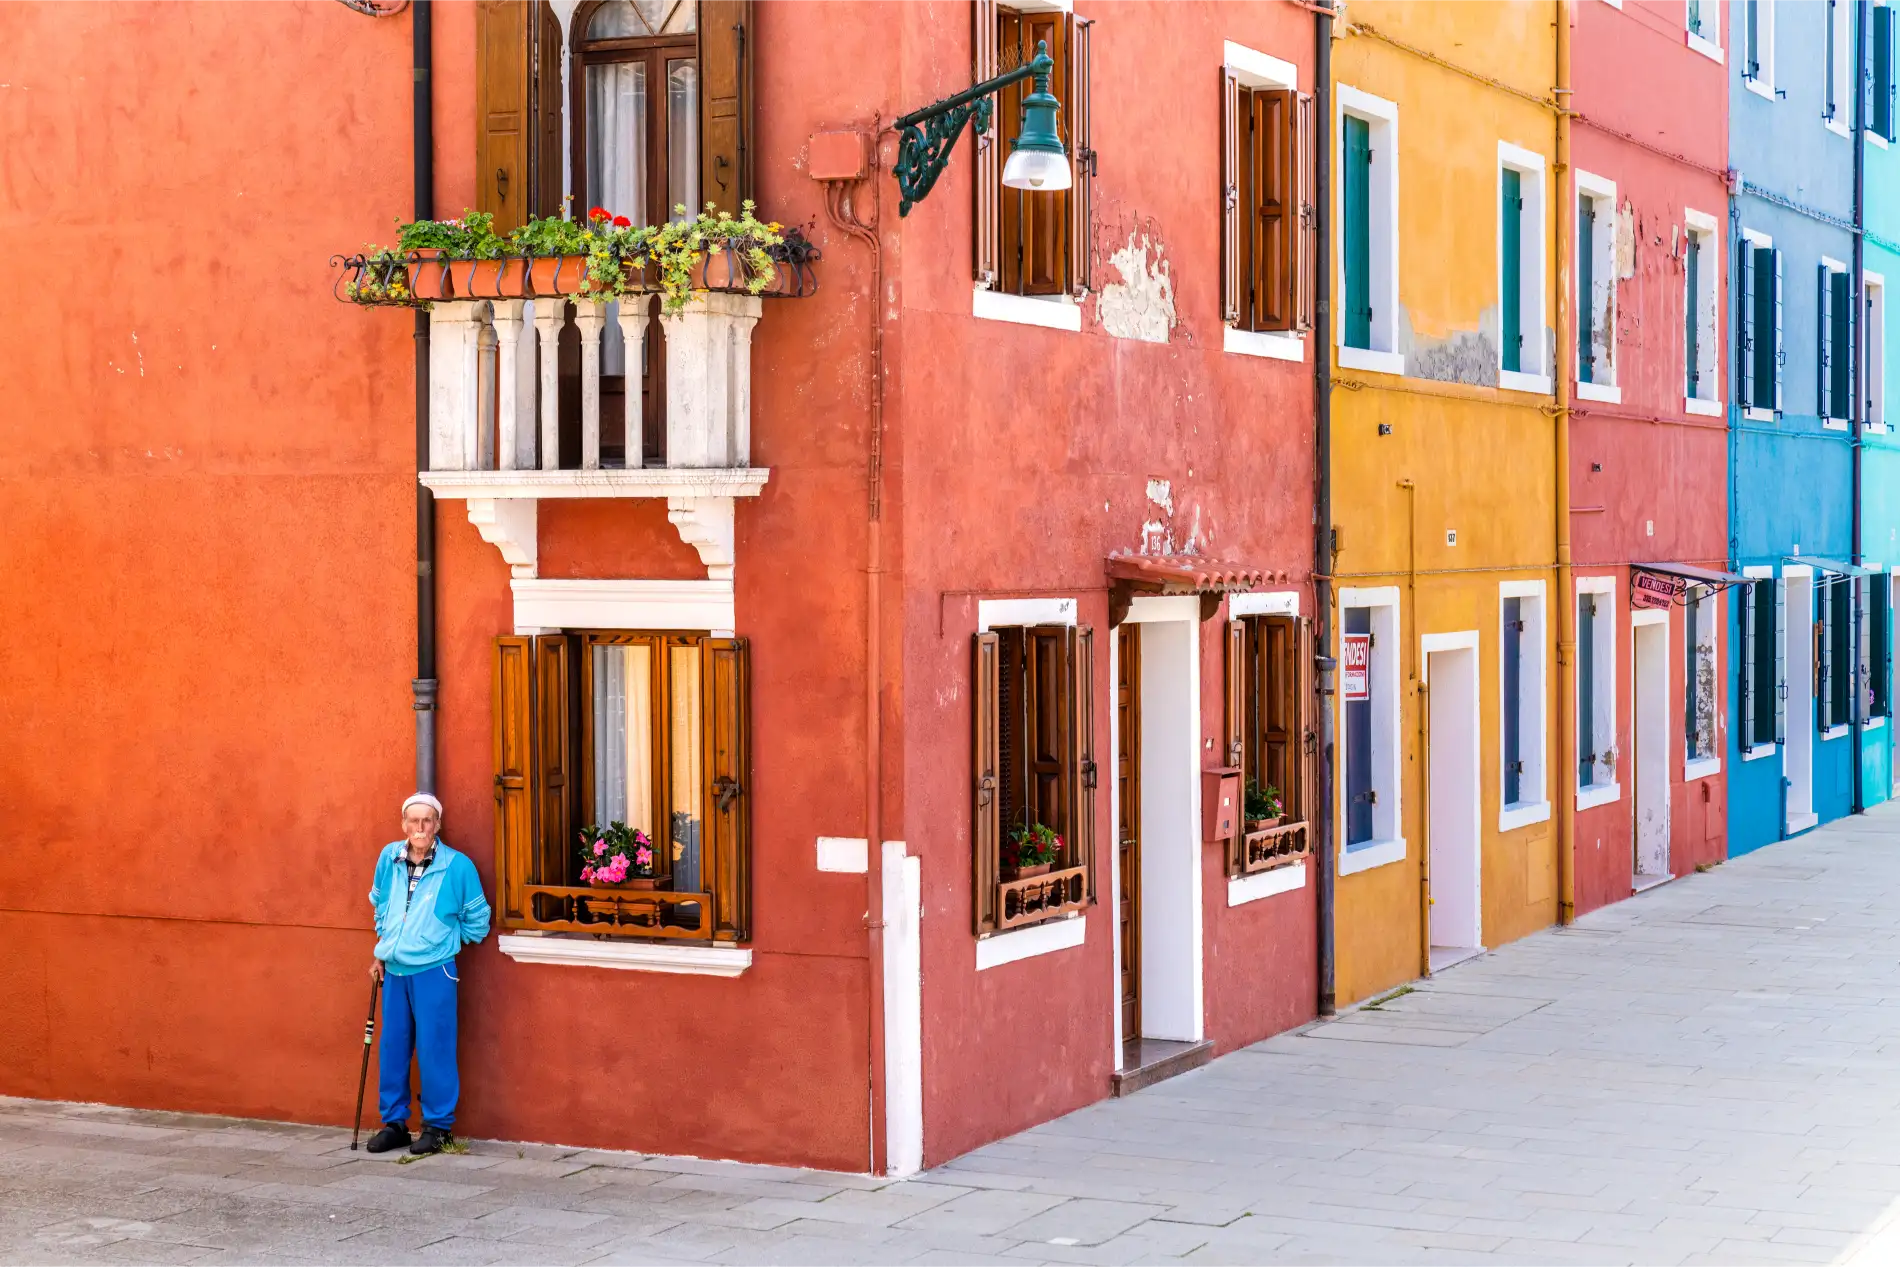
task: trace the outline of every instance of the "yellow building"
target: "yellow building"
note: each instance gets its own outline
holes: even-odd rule
[[[1554,922],[1558,913],[1557,799],[1562,778],[1558,724],[1557,419],[1557,114],[1552,107],[1560,2],[1414,4],[1401,0],[1352,0],[1332,44],[1334,386],[1332,391],[1333,639],[1340,666],[1335,720],[1337,999],[1344,1004]]]

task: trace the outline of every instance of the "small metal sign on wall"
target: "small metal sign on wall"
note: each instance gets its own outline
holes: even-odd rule
[[[1369,671],[1371,634],[1343,634],[1342,684],[1342,694],[1345,701],[1369,701]]]
[[[1666,609],[1682,598],[1687,588],[1687,581],[1683,578],[1635,569],[1632,573],[1630,599],[1632,608]]]

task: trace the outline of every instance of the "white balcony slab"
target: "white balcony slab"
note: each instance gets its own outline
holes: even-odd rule
[[[630,469],[480,471],[446,470],[421,472],[417,478],[439,498],[451,500],[486,499],[658,498],[757,497],[771,476],[768,468],[711,468],[651,467]]]

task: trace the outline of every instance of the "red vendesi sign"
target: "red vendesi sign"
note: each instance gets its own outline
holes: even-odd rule
[[[1360,701],[1369,700],[1369,671],[1371,636],[1367,634],[1344,634],[1343,639],[1342,680],[1342,696],[1347,701]]]
[[[1686,591],[1687,582],[1681,578],[1639,570],[1632,573],[1631,588],[1631,604],[1633,608],[1667,608]]]

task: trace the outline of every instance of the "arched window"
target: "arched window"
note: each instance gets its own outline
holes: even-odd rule
[[[575,12],[572,83],[573,184],[580,201],[579,213],[598,205],[640,224],[658,224],[673,216],[678,205],[697,212],[700,204],[700,91],[698,57],[698,0],[600,0]]]

